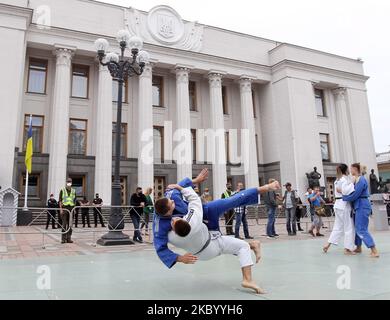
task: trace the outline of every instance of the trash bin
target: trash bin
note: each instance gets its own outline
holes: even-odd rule
[[[373,194],[375,195],[371,195],[372,206],[374,225],[376,231],[387,231],[389,230],[389,226],[387,212],[386,206],[382,194]]]

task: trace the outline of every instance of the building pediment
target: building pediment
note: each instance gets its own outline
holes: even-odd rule
[[[184,21],[179,14],[171,7],[164,5],[160,5],[153,8],[147,13],[138,11],[139,10],[133,8],[125,9],[125,25],[131,34],[141,37],[145,42],[190,51],[199,52],[202,50],[204,26],[194,22]]]

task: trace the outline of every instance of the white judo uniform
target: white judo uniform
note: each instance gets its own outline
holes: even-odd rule
[[[185,237],[180,237],[173,231],[168,232],[168,242],[179,248],[183,249],[187,252],[197,256],[199,260],[207,261],[223,254],[230,254],[238,256],[242,268],[245,267],[254,265],[251,255],[251,250],[249,244],[242,240],[225,236],[216,231],[209,231],[207,227],[203,222],[203,210],[201,200],[192,188],[186,188],[181,191],[183,196],[188,202],[188,213],[183,218],[191,225],[191,232]]]
[[[334,207],[335,213],[335,221],[333,229],[328,242],[334,245],[338,245],[338,244],[344,234],[344,247],[349,250],[353,251],[355,248],[355,231],[354,224],[352,216],[351,218],[352,207],[350,203],[342,200],[342,196],[351,194],[354,190],[354,184],[350,181],[348,177],[344,176],[335,182],[335,186],[334,188],[335,192],[336,200]],[[338,193],[337,189],[341,189],[342,193]]]

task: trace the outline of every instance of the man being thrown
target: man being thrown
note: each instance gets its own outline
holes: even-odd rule
[[[172,218],[171,222],[172,230],[168,234],[169,243],[188,252],[185,256],[185,263],[195,263],[198,259],[205,261],[210,260],[222,254],[232,254],[238,256],[242,270],[243,279],[242,284],[243,287],[255,290],[256,294],[264,293],[264,291],[256,285],[252,279],[252,275],[251,270],[253,263],[251,256],[251,248],[256,256],[256,264],[260,259],[260,243],[252,240],[249,244],[242,240],[226,236],[222,236],[220,232],[216,231],[209,231],[207,227],[203,222],[203,210],[201,200],[192,187],[184,188],[178,185],[171,185],[170,188],[181,191],[182,195],[188,202],[188,213],[182,218],[178,217]],[[209,220],[219,220],[219,216],[209,216]]]
[[[153,227],[154,233],[154,243],[155,249],[160,259],[169,268],[171,268],[178,262],[189,264],[196,262],[196,256],[189,254],[181,256],[171,251],[168,247],[168,234],[172,229],[171,222],[173,217],[182,217],[188,213],[188,202],[184,200],[180,191],[175,189],[167,191],[164,199],[156,200],[155,207],[155,215]],[[247,189],[229,198],[216,200],[203,205],[203,219],[207,224],[208,230],[219,232],[219,217],[227,211],[239,206],[254,204],[258,203],[258,194],[268,192],[266,191],[281,189],[279,184],[276,180],[274,183],[258,188]],[[192,186],[192,183],[200,183],[207,179],[208,172],[205,168],[197,178],[192,181],[187,178],[179,183],[179,187],[186,188]]]

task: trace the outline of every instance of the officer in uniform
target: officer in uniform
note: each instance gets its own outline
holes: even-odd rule
[[[60,213],[62,221],[62,244],[67,243],[73,243],[72,239],[71,241],[72,229],[70,223],[70,218],[71,220],[70,214],[75,206],[76,200],[76,191],[72,187],[72,178],[67,179],[66,187],[60,191],[59,199]]]

